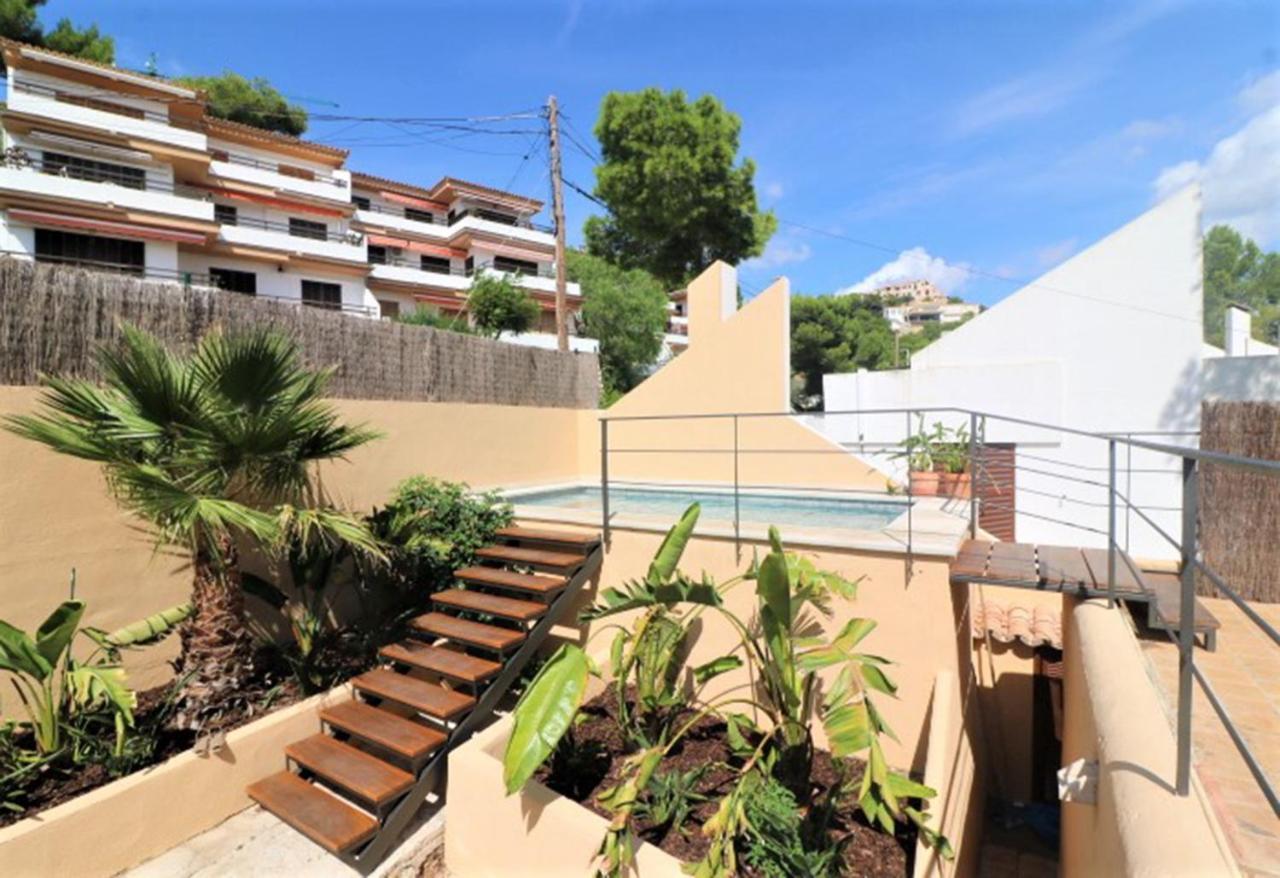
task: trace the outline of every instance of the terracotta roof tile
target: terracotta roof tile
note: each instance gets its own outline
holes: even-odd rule
[[[1032,647],[1048,645],[1058,649],[1062,648],[1061,611],[1043,606],[1027,607],[974,599],[971,605],[972,625],[972,636],[976,639],[985,639],[989,631],[992,639],[1002,643],[1010,643],[1016,640]]]

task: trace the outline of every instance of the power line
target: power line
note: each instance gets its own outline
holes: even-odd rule
[[[566,178],[563,183],[572,189],[580,195],[600,206],[608,210],[609,206],[599,198]]]

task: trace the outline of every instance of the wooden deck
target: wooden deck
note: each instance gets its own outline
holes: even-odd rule
[[[964,543],[951,566],[952,583],[968,582],[1065,593],[1083,597],[1111,597],[1108,585],[1108,552],[1103,549],[1083,548],[969,540]],[[1115,595],[1118,599],[1148,604],[1149,627],[1179,630],[1179,588],[1176,576],[1140,570],[1125,552],[1116,550]],[[1217,621],[1198,599],[1195,607],[1194,632],[1204,635],[1206,648],[1212,651],[1216,646]]]

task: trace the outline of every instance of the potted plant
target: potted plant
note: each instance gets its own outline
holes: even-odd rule
[[[965,499],[971,498],[972,492],[972,478],[969,448],[969,430],[963,425],[949,431],[940,422],[935,425],[936,433],[945,440],[936,443],[934,452],[935,468],[939,477],[937,494],[941,496]]]

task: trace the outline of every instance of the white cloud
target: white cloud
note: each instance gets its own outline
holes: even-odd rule
[[[807,243],[782,240],[775,237],[770,240],[761,256],[752,258],[741,264],[744,269],[772,269],[806,261],[812,256],[812,249]]]
[[[1200,182],[1202,189],[1205,227],[1225,222],[1264,246],[1272,246],[1280,237],[1280,131],[1280,103],[1251,118],[1240,130],[1218,141],[1204,161],[1186,161],[1167,167],[1160,172],[1153,184],[1156,199],[1160,200],[1192,182]]]
[[[1247,113],[1255,114],[1280,104],[1280,68],[1256,78],[1243,88],[1237,98],[1238,105]]]
[[[1006,82],[978,94],[963,102],[954,113],[951,128],[953,135],[963,137],[1000,124],[1019,119],[1045,115],[1067,103],[1077,94],[1099,77],[1096,70],[1065,71],[1039,71]]]
[[[910,280],[929,280],[946,293],[955,295],[969,280],[970,266],[963,263],[952,264],[941,258],[929,254],[924,247],[918,246],[904,251],[895,258],[856,283],[838,290],[837,294],[869,292],[883,285]]]
[[[1131,122],[1121,131],[1121,138],[1130,141],[1147,141],[1165,138],[1179,133],[1183,127],[1182,121],[1176,117],[1169,117],[1162,119],[1138,119]]]

